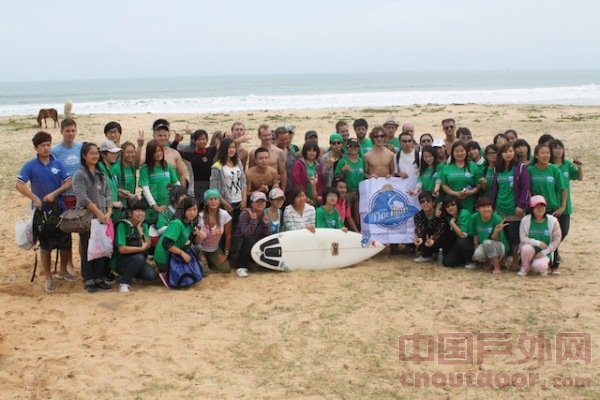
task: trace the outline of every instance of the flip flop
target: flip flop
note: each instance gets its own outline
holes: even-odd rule
[[[57,287],[54,281],[49,279],[47,279],[44,286],[46,291],[49,293],[53,293],[56,292],[57,288]]]
[[[496,269],[492,270],[492,273],[495,274],[501,274],[501,270],[494,270]]]

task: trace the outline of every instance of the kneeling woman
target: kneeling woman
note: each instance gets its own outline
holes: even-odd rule
[[[270,218],[265,214],[266,200],[266,196],[263,192],[255,191],[250,195],[250,208],[245,210],[241,213],[237,227],[233,236],[234,242],[231,259],[236,267],[236,275],[240,277],[248,277],[248,265],[251,255],[251,250],[255,243],[261,239],[271,234],[271,229],[269,224]]]
[[[204,209],[200,214],[198,220],[198,227],[202,234],[196,246],[201,261],[203,274],[206,275],[212,272],[217,272],[226,273],[230,272],[231,267],[228,259],[230,252],[232,241],[232,216],[226,211],[220,207],[221,201],[221,197],[220,192],[216,189],[209,189],[204,192]],[[220,245],[222,241],[225,251],[221,250]]]
[[[201,239],[203,234],[199,230],[195,229],[195,222],[198,216],[198,208],[195,199],[188,197],[182,200],[177,209],[176,214],[176,218],[170,222],[167,228],[158,241],[154,255],[155,262],[160,272],[160,277],[166,285],[166,272],[168,269],[168,263],[169,253],[179,255],[188,264],[191,260],[191,256],[184,251],[185,247],[191,244],[190,240],[196,237]]]
[[[559,222],[554,216],[547,214],[547,206],[544,197],[540,195],[535,195],[530,200],[530,205],[532,208],[532,213],[524,217],[520,223],[520,242],[521,268],[517,275],[522,276],[526,276],[531,269],[546,276],[553,252],[557,249],[561,241],[561,230]]]
[[[414,217],[415,233],[414,244],[420,249],[421,255],[413,260],[419,262],[431,261],[440,248],[446,247],[445,244],[449,235],[449,231],[447,227],[447,223],[444,218],[436,216],[435,207],[432,192],[426,191],[419,194],[418,199],[420,203],[421,209]]]
[[[121,283],[119,287],[119,292],[126,293],[130,292],[130,286],[134,277],[142,280],[151,281],[156,279],[157,275],[155,271],[146,261],[146,256],[151,244],[148,228],[148,226],[144,221],[147,208],[146,202],[136,197],[134,197],[128,201],[128,209],[127,207],[128,218],[124,219],[117,223],[115,235],[115,241],[117,253],[115,258],[118,272],[122,275]]]
[[[501,274],[500,263],[509,248],[508,243],[504,235],[504,229],[508,224],[503,220],[501,216],[494,212],[491,199],[487,197],[480,197],[476,204],[477,211],[472,215],[470,223],[469,234],[473,237],[475,249],[472,259],[476,262],[481,263],[490,262],[493,267],[493,274]],[[467,264],[465,267],[472,270],[477,265]]]
[[[468,235],[468,231],[471,217],[471,213],[467,210],[461,209],[458,198],[451,196],[445,196],[443,200],[442,215],[446,219],[450,233],[446,249],[444,247],[443,265],[449,267],[461,266],[470,262],[474,251],[473,239]]]

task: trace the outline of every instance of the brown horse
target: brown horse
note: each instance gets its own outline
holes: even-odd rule
[[[52,108],[50,109],[40,109],[39,113],[38,114],[37,121],[40,128],[42,127],[42,121],[43,119],[46,126],[45,126],[47,129],[47,125],[46,118],[51,118],[54,122],[54,127],[56,128],[58,124],[58,114],[56,109]]]

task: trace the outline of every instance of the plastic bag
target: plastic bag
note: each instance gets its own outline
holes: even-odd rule
[[[113,252],[114,230],[113,224],[110,219],[107,224],[102,224],[96,219],[92,219],[91,223],[89,244],[88,242],[87,257],[88,261],[105,257],[111,257]]]
[[[32,249],[35,243],[32,224],[33,220],[33,209],[30,216],[28,219],[19,219],[15,224],[15,239],[17,246],[23,249],[28,250]]]

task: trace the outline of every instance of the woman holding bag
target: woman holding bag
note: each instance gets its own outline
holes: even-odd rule
[[[76,208],[86,208],[101,224],[105,224],[110,220],[112,207],[112,197],[106,179],[97,167],[100,156],[98,145],[87,142],[82,145],[80,160],[81,165],[73,177],[73,190],[76,195]],[[85,289],[90,293],[101,291],[110,291],[111,287],[106,281],[109,260],[108,256],[88,261],[87,257],[90,232],[79,233],[80,239],[80,247],[81,269]]]

